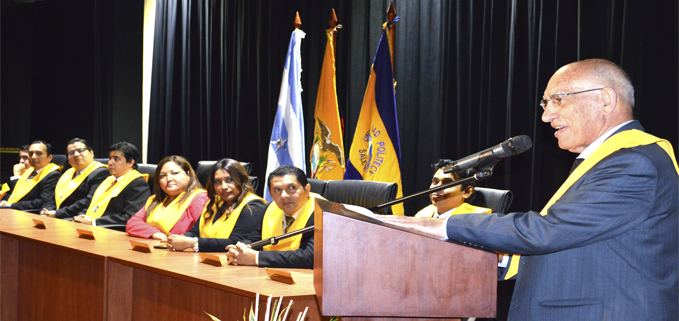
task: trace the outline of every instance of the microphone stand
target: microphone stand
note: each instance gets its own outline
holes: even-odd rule
[[[373,212],[386,207],[407,201],[441,190],[451,187],[457,186],[474,180],[479,181],[484,180],[492,176],[492,169],[477,172],[474,176],[455,181],[419,192],[403,197],[394,200],[389,202],[372,207],[368,209]],[[280,240],[300,234],[314,231],[314,226],[310,226],[278,236],[276,236],[261,240],[250,244],[250,249],[258,249],[268,245],[276,245]]]
[[[392,201],[369,208],[368,210],[374,212],[380,209],[407,201],[435,192],[451,187],[463,184],[474,180],[479,181],[484,180],[492,176],[492,169],[487,170],[479,171],[473,176],[455,181],[439,186],[435,187],[419,192],[403,197],[396,199]]]
[[[300,234],[313,231],[315,226],[310,226],[298,230],[281,235],[272,237],[255,242],[250,244],[250,249],[258,249],[268,245],[276,245],[280,240]]]

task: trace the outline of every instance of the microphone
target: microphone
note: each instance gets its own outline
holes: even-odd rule
[[[507,157],[516,155],[524,152],[532,147],[532,140],[526,135],[521,135],[509,139],[495,146],[474,154],[468,156],[458,160],[442,168],[443,173],[460,172],[470,168],[477,168],[485,170],[491,168],[501,159]]]

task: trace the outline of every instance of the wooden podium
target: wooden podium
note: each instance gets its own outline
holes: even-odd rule
[[[348,210],[340,204],[316,199],[315,230],[314,284],[322,316],[341,316],[347,320],[396,320],[404,317],[411,321],[420,318],[426,319],[473,317],[494,317],[496,313],[497,257],[495,253],[440,240],[430,235],[388,224]]]

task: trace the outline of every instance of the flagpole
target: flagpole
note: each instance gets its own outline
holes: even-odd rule
[[[394,68],[395,54],[395,27],[394,20],[397,16],[394,5],[392,1],[387,12],[387,16],[389,24],[388,25],[390,30],[389,39],[389,44],[391,53],[392,63],[392,74],[394,74]],[[396,78],[394,75],[394,79]]]
[[[335,11],[333,7],[329,21],[329,25],[332,30],[333,57],[337,57],[336,53],[337,49],[337,36],[339,31],[342,27],[342,25],[338,23],[338,19]],[[344,120],[342,108],[339,104],[338,107],[338,113],[340,116],[340,131],[344,137]]]
[[[293,25],[294,29],[298,29],[300,28],[302,24],[300,16],[298,11],[297,10]]]
[[[333,56],[336,57],[336,46],[337,42],[336,41],[336,37],[338,33],[338,29],[342,28],[342,24],[338,24],[338,19],[335,12],[334,7],[329,18],[329,25],[332,30],[333,39],[332,37],[333,45]]]

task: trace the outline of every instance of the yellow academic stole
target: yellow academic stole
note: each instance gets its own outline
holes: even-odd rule
[[[465,202],[463,203],[452,211],[451,215],[464,214],[481,213],[488,214],[492,212],[490,208],[478,207]],[[434,205],[430,205],[420,210],[416,215],[416,217],[433,217],[436,211],[436,207]]]
[[[191,193],[184,202],[180,204],[179,202],[186,192],[183,192],[176,197],[168,206],[163,207],[162,203],[158,204],[149,214],[148,210],[150,205],[155,199],[155,195],[150,196],[146,203],[145,208],[147,214],[146,223],[158,229],[164,233],[169,235],[171,230],[177,222],[183,215],[194,199],[198,194],[206,193],[206,191],[201,189],[197,189]]]
[[[29,180],[27,179],[34,170],[33,168],[26,170],[22,175],[17,182],[13,191],[8,200],[9,204],[15,203],[21,200],[25,196],[46,176],[50,173],[56,170],[60,170],[58,165],[51,163],[46,166],[43,169],[40,173]]]
[[[9,191],[10,189],[9,185],[7,183],[3,183],[0,190],[0,199],[2,199],[4,197],[5,193]]]
[[[241,202],[230,214],[227,219],[227,215],[223,215],[214,222],[214,216],[207,220],[205,218],[205,213],[207,213],[209,202],[206,206],[200,219],[200,227],[199,229],[201,238],[229,238],[238,219],[244,207],[250,202],[256,200],[261,200],[266,204],[265,200],[253,193],[248,193]],[[217,201],[212,205],[213,215],[217,215],[219,212],[219,208],[223,203],[217,195]]]
[[[108,205],[111,199],[118,196],[123,191],[127,185],[135,179],[142,176],[137,170],[132,170],[121,177],[117,183],[113,186],[110,186],[115,179],[115,176],[110,176],[101,183],[95,192],[89,207],[86,213],[87,216],[93,219],[100,218],[105,212]]]
[[[275,236],[279,236],[285,233],[282,226],[284,212],[274,202],[270,204],[265,213],[262,225],[262,239],[266,239]],[[301,229],[305,227],[309,218],[313,214],[315,206],[314,198],[325,199],[317,193],[310,193],[310,197],[303,206],[299,214],[288,230],[288,232],[292,232]],[[282,240],[281,239],[277,245],[268,245],[263,248],[266,251],[290,251],[298,249],[301,243],[302,233]]]
[[[621,149],[654,144],[658,144],[668,155],[672,160],[676,171],[679,173],[679,167],[675,158],[673,149],[670,143],[666,140],[658,138],[639,130],[634,129],[621,132],[612,136],[606,140],[587,158],[573,171],[567,179],[542,210],[540,214],[544,216],[548,214],[548,209],[579,179],[590,169],[600,161],[611,154]],[[505,280],[509,279],[518,273],[520,255],[515,254],[512,258]]]
[[[79,176],[74,179],[71,179],[76,172],[75,168],[71,168],[66,171],[60,178],[56,186],[55,190],[55,194],[56,208],[59,209],[62,202],[70,196],[81,184],[93,171],[97,169],[105,166],[98,162],[93,162],[95,163],[87,167]]]

